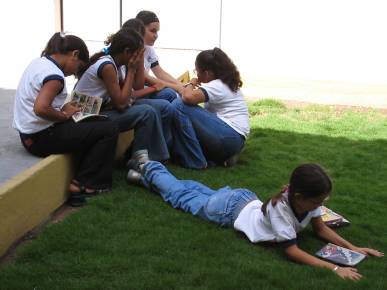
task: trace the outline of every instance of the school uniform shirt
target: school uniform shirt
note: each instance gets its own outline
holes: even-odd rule
[[[40,91],[45,83],[51,80],[59,80],[62,84],[62,89],[54,99],[51,105],[55,110],[60,110],[67,96],[67,92],[65,84],[65,77],[62,70],[55,60],[48,56],[44,56],[32,61],[25,70],[18,85],[15,95],[14,108],[13,127],[21,133],[28,134],[36,133],[49,127],[55,123],[55,122],[41,118],[34,113],[34,103]]]
[[[101,57],[85,71],[77,83],[74,89],[79,92],[87,95],[101,97],[104,104],[109,103],[111,100],[104,82],[102,78],[102,70],[105,65],[109,64],[113,65],[117,74],[117,82],[119,85],[119,80],[121,76],[121,70],[118,70],[113,58],[109,54]]]
[[[246,138],[250,131],[248,111],[247,105],[241,90],[234,92],[230,90],[231,89],[218,78],[207,83],[202,83],[200,87],[206,97],[205,108],[209,111],[216,114],[218,118],[219,118],[240,134]]]
[[[144,67],[146,72],[149,72],[149,70],[158,65],[159,65],[159,59],[153,46],[151,46],[145,45],[144,58]]]
[[[249,203],[244,207],[235,221],[234,226],[235,229],[244,233],[252,243],[256,243],[265,241],[276,242],[286,242],[285,245],[289,246],[296,243],[297,233],[306,227],[312,218],[322,216],[322,211],[321,207],[307,213],[302,220],[298,220],[289,202],[288,193],[284,193],[281,201],[280,201],[273,207],[270,201],[267,205],[267,212],[265,216],[261,209],[263,203],[259,200],[256,200]]]

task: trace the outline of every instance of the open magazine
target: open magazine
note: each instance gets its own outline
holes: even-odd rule
[[[189,82],[190,80],[190,75],[189,71],[185,71],[184,73],[177,78],[177,80],[184,84]]]
[[[323,221],[327,226],[332,227],[337,227],[347,225],[351,224],[350,223],[349,221],[339,214],[324,206],[322,206],[323,213],[322,217],[321,215]]]
[[[66,103],[68,102],[72,102],[76,106],[80,108],[80,111],[72,115],[73,121],[78,122],[86,118],[99,116],[102,117],[108,117],[104,115],[99,115],[99,113],[102,103],[102,99],[103,98],[86,95],[76,91],[73,91],[70,97]]]
[[[365,255],[358,252],[329,243],[328,244],[318,251],[315,255],[323,259],[328,260],[336,264],[347,266],[354,266],[360,262],[366,257]]]

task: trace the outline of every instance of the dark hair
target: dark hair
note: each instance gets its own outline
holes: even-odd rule
[[[151,23],[156,22],[160,22],[157,16],[154,12],[145,10],[141,11],[136,15],[136,18],[142,21],[144,25],[148,25]]]
[[[284,187],[280,192],[269,199],[263,204],[261,208],[263,213],[266,214],[267,205],[271,200],[273,207],[281,199],[284,192],[288,191],[290,197],[294,196],[297,192],[306,198],[311,198],[320,196],[324,194],[329,194],[332,190],[332,184],[331,180],[325,171],[320,165],[313,163],[307,163],[301,165],[294,169],[292,173],[289,181],[289,185]]]
[[[307,198],[311,198],[320,196],[324,194],[330,193],[332,189],[332,183],[328,175],[320,165],[313,163],[307,163],[299,166],[293,171],[290,178],[288,191],[290,196],[298,193]]]
[[[90,58],[88,65],[86,65],[80,73],[78,78],[93,64],[103,55],[114,55],[118,54],[122,52],[128,47],[130,53],[133,53],[139,49],[144,48],[144,44],[143,37],[139,33],[132,29],[128,29],[122,28],[118,32],[114,34],[109,36],[104,43],[108,46],[107,52],[103,51],[96,53],[92,56]]]
[[[79,59],[87,63],[89,60],[89,52],[87,47],[84,41],[80,38],[76,36],[72,35],[63,35],[59,31],[51,37],[46,46],[44,50],[42,51],[41,56],[47,55],[51,55],[56,53],[65,54],[72,51],[77,50],[79,51],[79,56],[78,54]]]
[[[231,91],[235,92],[244,84],[241,80],[239,71],[230,58],[219,48],[215,48],[211,50],[206,50],[201,52],[197,55],[195,63],[199,70],[204,71],[208,70],[212,72],[216,79],[220,79],[229,87]]]
[[[132,29],[139,33],[140,35],[144,37],[145,33],[145,28],[144,24],[141,20],[136,18],[133,18],[128,20],[122,25],[123,30],[124,29]]]

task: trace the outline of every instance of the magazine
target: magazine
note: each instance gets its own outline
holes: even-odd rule
[[[190,80],[190,75],[189,71],[185,71],[184,73],[177,78],[177,80],[181,82],[182,83],[188,83]]]
[[[339,214],[324,206],[322,206],[323,215],[321,216],[324,223],[328,226],[333,227],[337,227],[345,225],[349,225],[350,223],[349,221]]]
[[[89,96],[76,91],[73,91],[68,101],[69,102],[71,102],[76,106],[80,108],[80,111],[72,115],[73,121],[78,122],[86,118],[99,116],[97,117],[108,117],[104,115],[99,115],[99,113],[102,103],[102,98],[98,97]]]
[[[360,262],[366,257],[365,255],[358,252],[353,251],[349,249],[345,248],[329,243],[328,244],[318,251],[315,255],[323,259],[328,260],[336,264],[347,266],[354,266]]]

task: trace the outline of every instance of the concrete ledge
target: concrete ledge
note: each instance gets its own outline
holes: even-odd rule
[[[2,256],[13,243],[19,239],[26,233],[46,220],[52,212],[62,205],[67,200],[67,188],[73,174],[75,159],[72,155],[51,155],[30,168],[19,174],[3,184],[0,188],[0,256]]]
[[[67,154],[61,154],[59,155],[52,155],[43,159],[36,164],[3,183],[0,187],[0,257],[4,255],[13,243],[17,241],[34,228],[45,222],[55,210],[59,208],[67,199],[67,191],[68,185],[72,178],[77,159],[75,155]],[[117,146],[116,157],[118,159],[123,158],[125,152],[133,139],[133,131],[128,131],[120,134]]]

